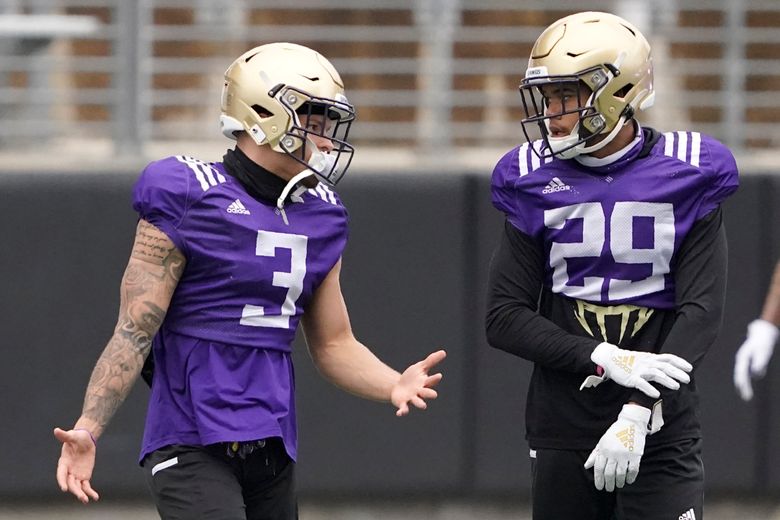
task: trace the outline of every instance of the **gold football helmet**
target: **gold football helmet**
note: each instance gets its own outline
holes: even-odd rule
[[[652,58],[649,44],[638,29],[620,17],[604,12],[583,12],[562,18],[551,25],[539,36],[532,49],[526,74],[520,85],[520,92],[527,117],[522,122],[525,136],[530,142],[529,125],[538,125],[546,147],[539,153],[544,157],[557,156],[564,159],[594,152],[612,141],[622,126],[638,112],[652,106],[654,99]],[[562,114],[548,114],[540,88],[550,85],[585,85],[590,89],[590,95],[578,103],[578,107],[565,113],[579,112],[579,122],[568,136],[552,138],[549,134],[549,120]],[[604,135],[603,139],[595,143],[590,140],[597,135]]]
[[[272,43],[253,48],[236,59],[226,71],[222,94],[220,123],[223,135],[236,140],[235,132],[246,131],[258,145],[268,145],[276,152],[288,154],[330,184],[335,184],[344,176],[355,150],[347,141],[350,126],[355,118],[355,110],[344,95],[344,85],[338,72],[326,58],[312,49],[292,43]],[[327,153],[319,152],[308,136],[317,135],[332,141],[333,150]],[[308,126],[304,123],[312,116],[324,116],[325,124]]]

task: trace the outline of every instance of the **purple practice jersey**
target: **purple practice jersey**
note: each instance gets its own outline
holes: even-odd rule
[[[639,138],[631,150],[611,165],[587,168],[576,160],[540,159],[530,148],[540,149],[542,141],[524,144],[507,153],[496,165],[492,178],[492,197],[494,205],[505,214],[512,225],[541,244],[546,254],[545,286],[554,293],[602,305],[628,304],[659,309],[672,309],[675,305],[674,269],[677,251],[694,223],[712,211],[738,187],[736,163],[730,151],[715,139],[697,132],[665,132],[647,154],[639,157],[644,144],[644,132],[639,132]]]
[[[155,369],[141,456],[169,444],[207,445],[218,442],[251,440],[275,436],[283,437],[289,455],[295,460],[297,442],[291,345],[304,308],[341,256],[347,240],[347,212],[334,192],[322,185],[296,193],[284,208],[288,224],[274,205],[254,200],[234,177],[226,173],[222,163],[209,163],[178,155],[152,163],[143,171],[133,191],[133,206],[141,217],[164,232],[188,260],[166,316],[153,344]]]

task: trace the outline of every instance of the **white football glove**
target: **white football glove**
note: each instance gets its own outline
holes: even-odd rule
[[[777,326],[766,320],[756,319],[748,325],[747,337],[736,353],[733,379],[736,389],[743,400],[748,401],[754,396],[750,378],[759,378],[764,375],[768,364],[773,354],[774,346],[780,332]]]
[[[593,467],[595,487],[599,490],[605,489],[609,492],[614,491],[615,487],[622,488],[626,484],[631,484],[636,480],[645,445],[645,440],[651,415],[650,409],[635,404],[626,404],[622,408],[618,418],[601,438],[584,465],[585,469]]]
[[[692,365],[682,358],[673,354],[665,353],[659,354],[621,349],[615,345],[603,342],[594,349],[590,357],[592,361],[603,368],[604,376],[588,376],[579,389],[596,386],[605,380],[610,379],[623,386],[630,388],[636,388],[652,398],[660,397],[660,392],[648,382],[652,381],[673,390],[679,389],[681,383],[691,382],[688,373],[693,369]]]

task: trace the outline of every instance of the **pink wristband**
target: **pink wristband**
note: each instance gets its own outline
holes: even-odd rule
[[[88,429],[82,428],[74,428],[73,431],[83,431],[87,432],[95,447],[97,446],[97,443],[95,438],[92,433]]]

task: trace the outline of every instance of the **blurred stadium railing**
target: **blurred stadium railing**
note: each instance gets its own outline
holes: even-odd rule
[[[420,160],[470,149],[506,149],[521,139],[519,97],[516,92],[532,43],[545,26],[561,16],[582,9],[609,10],[632,20],[648,35],[654,47],[659,97],[647,121],[664,130],[688,127],[714,135],[745,157],[755,158],[774,151],[780,141],[780,60],[780,3],[775,0],[620,0],[582,2],[559,0],[298,0],[286,3],[257,0],[0,0],[0,149],[9,159],[46,144],[58,154],[94,152],[109,157],[144,157],[153,145],[192,143],[224,143],[216,127],[222,73],[233,58],[251,46],[272,41],[294,41],[314,47],[332,59],[346,80],[349,96],[360,112],[352,140],[365,149],[404,149]]]

